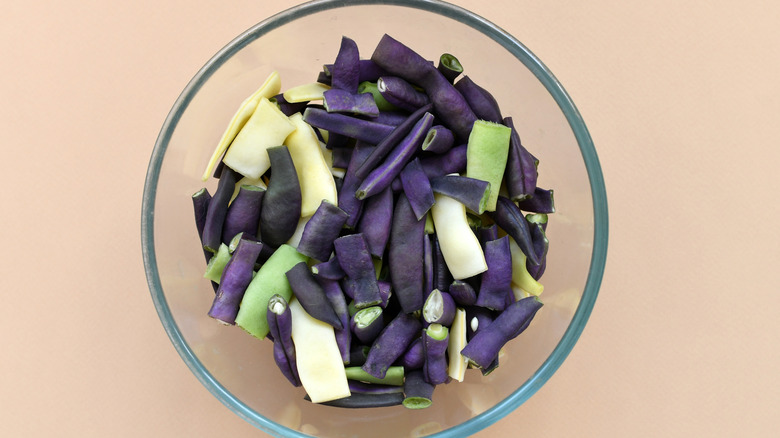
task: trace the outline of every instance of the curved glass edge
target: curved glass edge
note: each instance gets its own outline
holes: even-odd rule
[[[590,270],[581,301],[569,326],[551,355],[528,381],[511,395],[487,411],[459,425],[430,436],[442,438],[474,434],[500,420],[535,394],[562,364],[579,338],[594,306],[602,279],[606,262],[608,235],[608,220],[607,197],[602,171],[591,137],[579,112],[561,84],[542,62],[521,43],[501,28],[479,16],[458,6],[438,0],[356,0],[348,5],[398,5],[430,11],[462,22],[482,32],[504,47],[529,68],[551,94],[565,115],[580,147],[589,177],[594,205],[594,243]],[[342,0],[314,0],[281,12],[262,21],[236,37],[206,63],[186,86],[174,104],[161,129],[150,159],[143,192],[141,226],[143,259],[149,287],[158,315],[176,350],[201,383],[221,402],[246,421],[271,435],[304,438],[309,436],[266,419],[236,398],[213,378],[189,347],[175,323],[162,291],[154,248],[154,211],[156,191],[163,157],[169,143],[173,130],[195,94],[205,82],[228,58],[259,37],[295,19],[318,12],[347,5]]]

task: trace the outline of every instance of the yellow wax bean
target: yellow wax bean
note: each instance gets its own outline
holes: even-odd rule
[[[347,380],[341,355],[336,340],[333,327],[326,323],[316,319],[309,315],[294,297],[289,303],[292,320],[292,337],[295,348],[296,362],[299,375],[302,385],[313,403],[319,403],[347,397],[351,395]]]
[[[267,151],[269,147],[282,145],[287,136],[295,130],[295,126],[289,120],[279,109],[277,105],[270,102],[267,98],[263,97],[259,102],[255,111],[235,138],[228,149],[223,159],[224,163],[242,175],[257,179],[261,177],[270,167],[270,161]]]
[[[323,155],[319,140],[313,128],[304,121],[300,113],[296,113],[289,117],[290,122],[295,126],[295,130],[285,139],[284,143],[288,148],[296,170],[301,190],[301,217],[312,216],[324,199],[335,205],[339,204],[335,180]]]
[[[246,99],[242,103],[236,112],[228,125],[212,155],[212,156],[202,177],[203,182],[208,180],[221,156],[222,156],[236,136],[253,114],[261,98],[270,98],[278,94],[281,90],[281,81],[279,73],[274,70],[264,82],[259,89]]]
[[[460,202],[450,197],[436,193],[434,195],[435,202],[431,210],[435,230],[438,236],[441,249],[445,262],[455,280],[459,280],[471,277],[487,270],[487,266],[482,248],[476,236],[469,226],[465,206]]]
[[[307,102],[313,100],[323,100],[323,93],[331,88],[329,86],[321,83],[314,82],[293,87],[287,90],[283,93],[283,97],[287,102],[292,103]]]

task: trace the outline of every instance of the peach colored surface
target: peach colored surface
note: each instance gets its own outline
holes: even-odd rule
[[[476,436],[591,437],[770,437],[780,428],[780,318],[780,233],[777,228],[780,149],[780,61],[777,50],[780,3],[768,1],[537,2],[456,0],[517,36],[553,71],[575,101],[589,127],[603,166],[610,205],[610,246],[606,274],[590,322],[570,356],[547,384],[522,407]],[[167,111],[193,74],[223,45],[257,22],[298,2],[288,1],[205,1],[67,2],[11,0],[2,5],[0,88],[3,169],[1,269],[5,294],[0,329],[3,352],[0,361],[0,417],[4,437],[266,436],[223,407],[192,375],[169,342],[151,302],[142,265],[140,237],[141,193],[150,152]]]

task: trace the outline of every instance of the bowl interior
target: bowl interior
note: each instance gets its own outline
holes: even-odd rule
[[[531,53],[504,32],[459,8],[435,2],[398,2],[415,6],[365,4],[337,7],[344,2],[326,1],[304,5],[263,22],[237,38],[206,65],[185,89],[166,121],[151,160],[144,200],[143,238],[145,260],[152,295],[165,328],[182,357],[207,388],[243,418],[270,433],[282,436],[303,436],[299,433],[328,437],[387,436],[419,436],[444,431],[441,436],[470,434],[496,421],[532,395],[560,365],[581,332],[594,302],[603,269],[606,245],[606,202],[598,163],[585,127],[561,87]],[[446,52],[456,55],[464,66],[466,74],[496,95],[504,115],[512,116],[524,144],[539,160],[539,186],[555,189],[557,212],[551,216],[548,231],[551,243],[542,299],[545,305],[525,333],[508,344],[501,359],[502,366],[485,378],[476,370],[467,371],[467,380],[437,387],[433,407],[416,412],[400,407],[351,411],[315,405],[303,400],[304,390],[290,386],[272,362],[271,342],[256,340],[237,327],[224,327],[207,316],[214,292],[202,275],[205,264],[193,221],[190,195],[205,185],[214,194],[215,182],[202,183],[200,178],[210,154],[240,102],[254,91],[271,71],[279,70],[284,88],[314,81],[323,64],[334,61],[343,34],[357,41],[363,58],[368,58],[384,32],[405,43],[432,61]]]

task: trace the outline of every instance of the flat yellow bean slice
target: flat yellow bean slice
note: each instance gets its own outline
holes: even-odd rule
[[[287,90],[283,93],[283,97],[287,102],[292,103],[307,102],[313,100],[323,100],[323,93],[331,87],[321,83],[314,82],[293,87]]]
[[[259,89],[246,99],[242,103],[234,115],[215,149],[204,173],[201,180],[205,181],[208,180],[220,158],[254,112],[261,97],[270,98],[278,94],[281,90],[281,81],[279,73],[274,70],[264,82]]]

